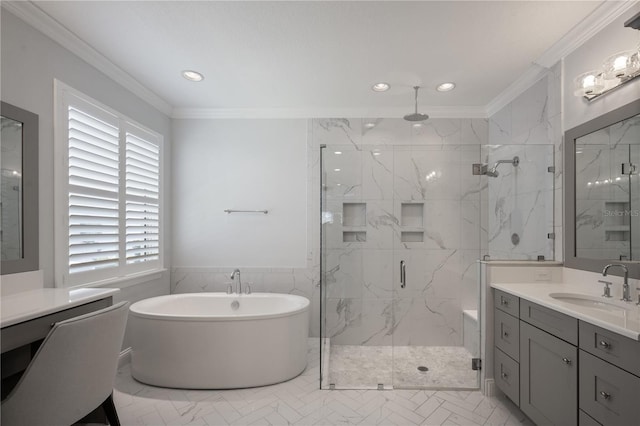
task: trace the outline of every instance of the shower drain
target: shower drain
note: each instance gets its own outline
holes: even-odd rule
[[[417,369],[421,372],[426,372],[430,369],[428,367],[424,366],[418,366]]]

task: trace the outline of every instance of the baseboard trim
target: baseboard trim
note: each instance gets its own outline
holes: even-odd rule
[[[129,347],[120,352],[120,353],[118,361],[118,368],[123,368],[121,367],[125,366],[131,362],[131,351],[132,353],[131,347]]]
[[[496,396],[495,384],[495,380],[493,379],[485,379],[484,384],[484,396],[488,397],[492,397]]]

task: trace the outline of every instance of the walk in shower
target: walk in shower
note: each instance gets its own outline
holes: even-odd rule
[[[551,148],[551,162],[536,150],[522,146],[515,149],[465,141],[460,137],[446,140],[447,132],[460,134],[462,120],[432,120],[415,127],[399,119],[367,120],[326,119],[313,122],[313,140],[320,147],[321,283],[321,388],[326,389],[380,389],[403,388],[438,389],[478,389],[480,377],[476,360],[480,358],[480,309],[481,297],[478,260],[489,254],[489,236],[491,231],[497,255],[514,247],[499,247],[519,212],[528,213],[529,199],[512,187],[536,177],[536,172],[554,162]],[[510,159],[512,164],[501,164],[493,177],[472,174],[472,165],[487,163],[486,173],[498,159]],[[529,217],[522,217],[522,228],[535,216],[535,207]],[[495,214],[489,214],[490,205],[499,205]],[[522,236],[522,245],[530,238],[518,228]],[[464,125],[474,126],[469,119]],[[512,160],[518,155],[518,165]]]

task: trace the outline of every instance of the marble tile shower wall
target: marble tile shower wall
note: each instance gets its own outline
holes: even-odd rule
[[[502,176],[491,178],[483,196],[490,204],[482,209],[488,213],[488,251],[491,259],[524,260],[536,260],[538,255],[543,255],[546,260],[562,260],[562,166],[561,79],[561,62],[546,71],[545,76],[510,103],[489,118],[489,147],[483,154],[483,161],[490,163],[495,160],[511,158],[519,153],[523,161],[516,174],[506,163],[498,168]],[[520,238],[518,244],[514,244],[510,236],[517,232]],[[547,166],[555,166],[554,172],[547,175]],[[555,234],[555,239],[546,239],[549,233]],[[498,145],[505,145],[496,149],[491,148]]]
[[[471,164],[479,161],[481,145],[486,143],[488,132],[486,119],[431,119],[418,129],[401,119],[356,120],[350,119],[319,119],[312,122],[313,151],[317,156],[319,144],[325,144],[326,200],[323,217],[326,249],[327,317],[327,335],[334,344],[369,345],[424,345],[457,346],[462,345],[462,309],[478,309],[478,290],[476,261],[480,257],[482,241],[486,241],[480,221],[480,193],[485,179],[471,174]],[[406,261],[407,286],[403,290],[399,288],[400,260]]]

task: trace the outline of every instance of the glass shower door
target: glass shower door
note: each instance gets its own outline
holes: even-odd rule
[[[325,178],[324,182],[325,204],[322,215],[324,236],[323,295],[324,353],[329,355],[324,365],[327,372],[325,388],[346,389],[365,389],[392,388],[391,372],[393,305],[391,286],[392,266],[393,205],[390,191],[393,180],[391,172],[393,151],[389,152],[350,145],[327,145],[324,157]]]
[[[479,286],[477,262],[480,257],[480,201],[481,177],[471,175],[471,164],[479,161],[480,146],[450,145],[396,146],[394,150],[394,215],[397,220],[394,236],[393,287],[394,302],[393,349],[393,388],[448,389],[477,389],[479,385],[479,372],[472,369],[472,359],[479,356]]]

